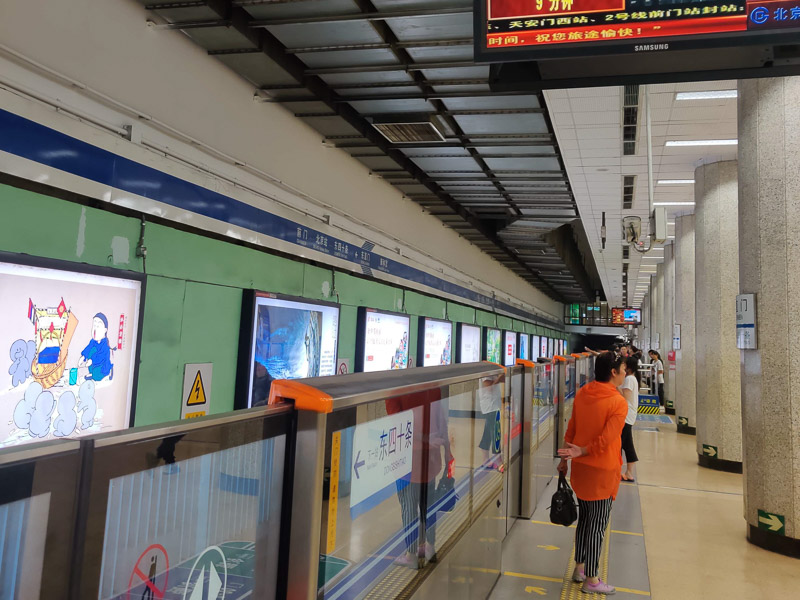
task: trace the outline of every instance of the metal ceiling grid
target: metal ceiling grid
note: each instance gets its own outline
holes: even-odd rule
[[[577,220],[577,208],[543,96],[527,92],[492,93],[488,87],[489,68],[472,62],[473,0],[214,0],[152,3],[138,0],[163,21],[155,26],[180,31],[257,87],[259,100],[282,103],[324,136],[327,144],[343,149],[472,242],[551,297],[566,302],[591,301],[600,283],[590,281],[582,264],[564,258],[563,225]],[[370,123],[413,113],[424,114],[442,134],[443,141],[394,143],[379,133]]]
[[[607,298],[614,305],[630,304],[638,306],[657,264],[663,261],[663,249],[657,248],[646,256],[631,251],[629,258],[623,257],[621,218],[627,215],[640,216],[646,231],[648,220],[648,195],[647,154],[643,97],[640,98],[638,135],[635,156],[622,156],[622,87],[609,87],[578,90],[553,90],[545,93],[551,112],[559,145]],[[677,92],[727,90],[737,89],[736,81],[650,85],[654,174],[654,202],[694,201],[694,190],[691,184],[656,184],[661,180],[693,180],[695,167],[703,163],[737,159],[737,146],[699,147],[666,147],[667,140],[696,140],[735,139],[737,135],[737,107],[734,99],[677,100]],[[636,176],[632,210],[622,210],[624,176]],[[676,216],[693,212],[693,207],[667,206],[668,223],[673,223]],[[607,237],[606,247],[603,251],[600,236],[603,211],[606,215]],[[625,266],[627,265],[627,286],[623,286]],[[673,236],[674,228],[670,226],[667,233]]]

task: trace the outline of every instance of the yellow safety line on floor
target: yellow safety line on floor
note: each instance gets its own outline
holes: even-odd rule
[[[540,576],[522,573],[510,572],[503,572],[503,575],[519,578],[523,578],[558,583],[564,581],[561,579],[552,577]]]
[[[535,524],[549,525],[553,526],[562,527],[564,526],[556,524],[550,522],[546,522],[535,520],[533,520],[529,521]],[[570,525],[569,528],[576,528],[576,525]]]
[[[611,533],[626,535],[633,536],[643,537],[644,534],[642,533],[631,532],[618,530],[611,530]]]
[[[572,575],[576,565],[573,547],[564,577],[560,600],[604,600],[605,596],[601,594],[585,594],[581,591],[582,585],[572,581]],[[609,533],[617,531],[611,530],[609,525],[606,533],[603,551],[600,562],[600,576],[603,581],[608,581],[609,556],[610,546]],[[627,593],[649,597],[650,593],[645,591],[615,586],[617,591]]]

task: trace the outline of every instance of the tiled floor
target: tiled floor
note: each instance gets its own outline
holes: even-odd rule
[[[647,422],[647,428],[634,432],[639,461],[636,484],[623,484],[613,510],[607,568],[609,582],[621,588],[616,598],[653,598],[657,600],[767,600],[799,597],[796,583],[800,575],[800,561],[762,550],[748,543],[745,537],[741,476],[702,468],[697,465],[696,441],[694,437],[676,433],[674,425]],[[509,600],[515,598],[593,598],[582,594],[564,582],[575,530],[550,525],[546,509],[552,490],[548,489],[532,521],[518,520],[504,544],[502,574],[491,596],[491,600]]]

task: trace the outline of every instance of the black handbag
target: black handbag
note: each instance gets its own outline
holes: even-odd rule
[[[441,478],[435,488],[434,495],[434,504],[437,504],[444,499],[444,501],[441,505],[437,507],[437,511],[449,512],[454,509],[458,497],[454,487],[455,479],[444,474]]]
[[[567,526],[572,525],[577,519],[577,505],[575,500],[573,491],[567,482],[566,477],[563,473],[559,473],[558,487],[551,500],[550,513],[550,519],[552,523]]]

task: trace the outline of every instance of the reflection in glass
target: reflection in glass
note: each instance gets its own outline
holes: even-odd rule
[[[100,582],[99,598],[143,599],[163,597],[165,590],[178,590],[189,598],[202,579],[211,591],[218,585],[237,592],[237,597],[254,590],[256,556],[267,544],[277,546],[280,518],[285,442],[285,435],[233,447],[183,460],[176,460],[176,452],[180,457],[182,445],[199,443],[185,441],[183,434],[162,439],[155,451],[146,455],[150,468],[112,479],[109,483]],[[274,581],[276,565],[274,559],[267,567],[266,577]]]
[[[0,505],[0,597],[4,600],[25,600],[39,597],[42,578],[50,500],[50,494],[46,493],[28,498]]]

